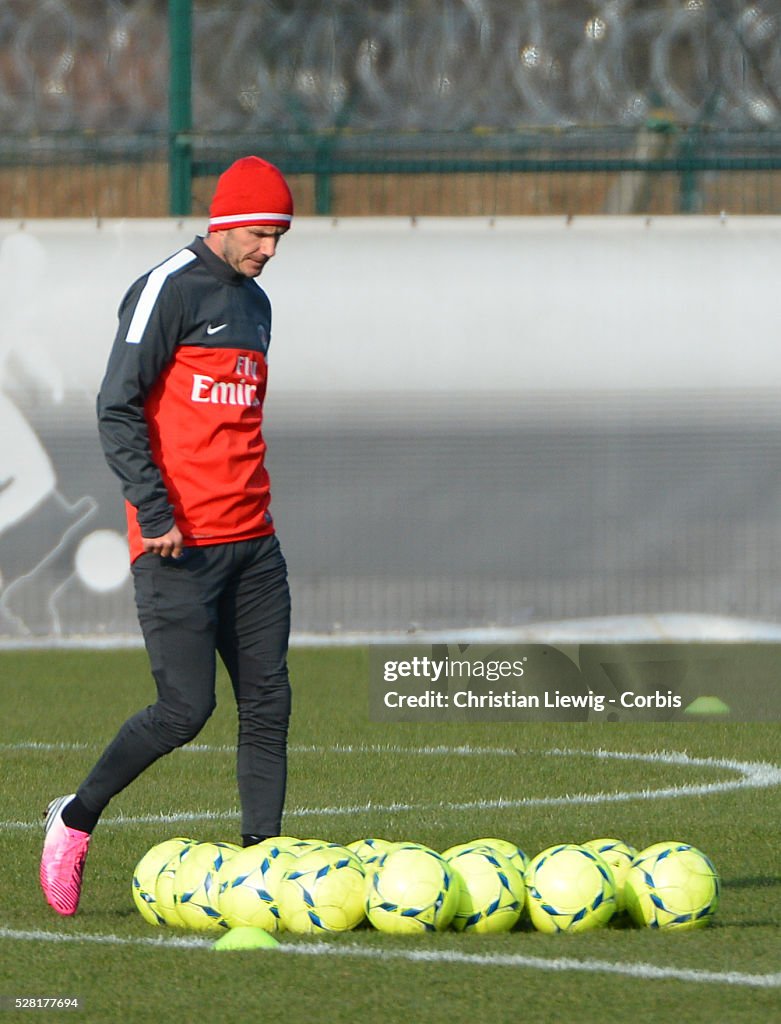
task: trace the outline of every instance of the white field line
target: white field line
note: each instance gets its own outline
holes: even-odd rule
[[[547,958],[520,954],[484,954],[445,950],[408,949],[367,947],[350,944],[325,943],[321,944],[303,942],[299,944],[281,943],[270,954],[360,958],[386,962],[390,959],[416,963],[508,968],[548,971],[619,975],[639,979],[722,985],[766,989],[781,988],[781,972],[770,974],[752,974],[735,971],[712,971],[661,966],[641,962],[633,963],[598,960],[580,960],[570,957]],[[115,946],[135,946],[156,949],[193,950],[211,950],[214,940],[194,936],[172,937],[123,937],[112,934],[62,933],[39,930],[19,930],[0,927],[0,938],[14,941],[51,942],[55,944],[82,943]]]
[[[766,788],[781,785],[781,767],[763,762],[747,762],[721,758],[693,757],[684,752],[666,751],[643,753],[620,751],[552,748],[546,751],[521,751],[509,748],[471,747],[467,746],[410,748],[393,745],[341,746],[292,748],[292,752],[347,755],[389,753],[405,756],[434,756],[448,754],[491,756],[542,756],[642,762],[683,768],[700,767],[725,770],[737,774],[737,778],[706,783],[686,784],[627,791],[580,793],[552,796],[484,799],[464,802],[401,803],[395,802],[385,804],[368,801],[361,804],[318,807],[291,807],[286,810],[286,818],[333,817],[355,816],[370,813],[430,812],[434,811],[457,812],[479,809],[514,809],[525,807],[581,805],[721,794],[729,791]],[[118,815],[102,819],[102,826],[123,826],[127,825],[236,820],[238,811],[193,810],[140,816]],[[0,831],[39,830],[40,821],[0,821]],[[55,750],[72,749],[66,744],[3,744],[0,750],[16,749]],[[195,747],[195,753],[234,751],[232,747]],[[82,745],[74,744],[73,749],[83,749]]]
[[[664,642],[693,643],[707,641],[716,643],[745,642],[774,642],[781,639],[781,630],[777,623],[714,615],[700,615],[689,612],[608,616],[530,623],[513,627],[487,627],[408,631],[354,631],[318,633],[292,630],[290,648],[325,647],[346,647],[418,643],[547,644],[626,642]],[[0,637],[0,651],[36,649],[118,650],[143,649],[143,640],[137,629],[129,633],[106,636],[74,635],[54,635],[46,637]]]

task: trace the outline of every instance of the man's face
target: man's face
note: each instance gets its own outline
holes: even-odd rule
[[[236,271],[249,278],[255,278],[260,275],[266,262],[274,256],[279,239],[287,229],[282,227],[253,225],[225,230],[211,233],[208,237],[209,246]]]

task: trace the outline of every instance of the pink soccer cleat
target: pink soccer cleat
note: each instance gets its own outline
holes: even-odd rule
[[[74,793],[52,800],[46,811],[45,836],[40,868],[40,882],[47,901],[59,914],[66,916],[75,915],[80,897],[84,865],[91,837],[89,833],[70,828],[63,823],[61,812],[73,798]]]

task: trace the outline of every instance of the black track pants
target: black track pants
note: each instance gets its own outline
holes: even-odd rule
[[[138,613],[157,688],[157,701],[126,721],[77,792],[86,808],[100,813],[110,800],[159,757],[195,738],[215,707],[216,651],[225,663],[231,679],[238,710],[237,778],[242,811],[241,834],[280,835],[286,781],[287,734],[291,700],[286,661],[290,623],[290,600],[285,561],[275,535],[241,542],[186,549],[183,559],[165,559],[149,553],[139,557],[133,567]]]

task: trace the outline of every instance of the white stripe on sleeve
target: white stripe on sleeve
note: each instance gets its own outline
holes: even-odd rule
[[[198,257],[190,250],[185,248],[177,252],[150,273],[138,301],[125,338],[127,344],[139,344],[142,338],[158,296],[167,278],[180,269]]]

